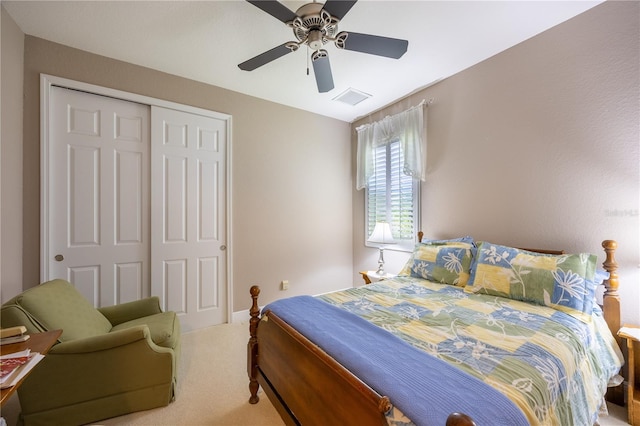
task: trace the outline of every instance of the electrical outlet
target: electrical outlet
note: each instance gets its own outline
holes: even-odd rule
[[[281,281],[281,289],[282,291],[290,289],[289,288],[289,282],[288,280],[285,280]]]

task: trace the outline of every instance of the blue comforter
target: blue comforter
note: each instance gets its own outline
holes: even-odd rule
[[[272,302],[262,312],[272,311],[308,338],[381,395],[388,396],[392,403],[417,425],[444,425],[449,414],[453,412],[462,412],[471,416],[478,426],[487,425],[497,425],[513,426],[529,424],[521,410],[503,394],[476,378],[421,350],[414,347],[388,332],[351,313],[309,296],[300,296]]]

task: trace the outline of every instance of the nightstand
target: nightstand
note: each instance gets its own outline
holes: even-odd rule
[[[635,326],[625,325],[619,330],[618,335],[626,340],[628,355],[628,380],[627,393],[628,423],[636,426],[640,426],[640,377],[634,373],[639,369],[640,361],[640,327]]]
[[[394,277],[395,275],[387,273],[383,274],[379,274],[375,271],[362,271],[358,272],[362,275],[365,284],[369,284],[373,282],[379,281],[384,279]]]

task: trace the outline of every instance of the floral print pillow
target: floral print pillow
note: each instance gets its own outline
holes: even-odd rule
[[[439,283],[460,286],[465,286],[469,279],[471,263],[474,249],[474,244],[460,241],[451,241],[449,242],[442,242],[422,243],[417,245],[415,249],[412,257],[408,263],[410,270],[410,276],[425,279]]]
[[[482,242],[477,249],[477,255],[470,273],[469,283],[465,288],[465,292],[494,295],[552,307],[558,310],[579,316],[583,313],[590,315],[593,309],[595,291],[597,285],[595,279],[597,256],[588,253],[555,255],[536,253],[486,242]]]
[[[410,257],[405,264],[401,270],[397,275],[400,276],[412,276],[412,268],[414,264],[414,260],[415,254],[419,251],[420,247],[427,245],[445,245],[453,243],[460,243],[460,242],[469,244],[475,251],[475,244],[473,238],[470,236],[461,237],[452,239],[430,240],[426,240],[419,242],[415,245],[414,250]]]

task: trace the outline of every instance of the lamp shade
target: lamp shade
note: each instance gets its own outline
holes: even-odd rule
[[[374,230],[371,236],[369,237],[368,242],[379,244],[392,244],[396,242],[393,238],[392,232],[389,224],[385,222],[377,222],[375,226]]]

